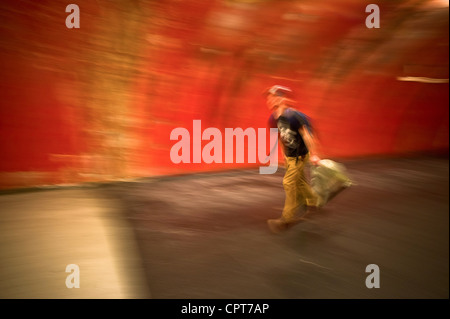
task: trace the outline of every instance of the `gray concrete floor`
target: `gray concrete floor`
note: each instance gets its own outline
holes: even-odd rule
[[[274,235],[267,230],[266,220],[280,215],[284,199],[282,184],[283,170],[273,175],[261,175],[255,170],[180,176],[109,184],[94,188],[64,189],[1,195],[0,200],[0,254],[2,262],[0,273],[0,298],[75,298],[238,299],[356,299],[417,298],[434,299],[449,298],[449,159],[430,157],[344,161],[349,173],[356,184],[338,195],[320,212],[282,234]],[[81,287],[69,289],[65,286],[65,266],[71,263],[80,264]],[[380,268],[380,288],[367,289],[366,284],[366,267],[374,263]]]
[[[252,171],[196,175],[150,181],[138,184],[117,185],[107,190],[114,196],[121,199],[136,232],[151,292],[154,298],[449,298],[449,184],[448,159],[428,158],[416,159],[396,159],[349,161],[345,163],[352,178],[356,184],[340,194],[308,222],[299,225],[280,235],[273,235],[267,230],[266,219],[279,217],[284,199],[282,184],[283,170],[273,175],[261,175]],[[377,264],[380,270],[380,288],[368,289],[364,283],[368,275],[365,271],[368,264]]]

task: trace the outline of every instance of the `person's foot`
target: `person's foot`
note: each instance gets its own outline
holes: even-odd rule
[[[318,206],[306,206],[306,214],[316,213],[320,212],[322,207]]]
[[[267,220],[267,223],[269,228],[272,233],[277,234],[288,229],[288,224],[283,221],[283,220],[279,218],[277,219],[271,219]]]
[[[311,216],[316,214],[320,211],[320,207],[314,206],[307,206],[304,214],[297,219],[300,221],[306,221],[310,220]]]
[[[296,220],[301,221],[307,220],[314,214],[320,212],[321,208],[320,206],[312,206],[304,205],[301,210],[302,214],[296,218]]]
[[[307,220],[302,217],[300,218],[295,218],[291,220],[287,221],[281,218],[275,219],[269,219],[267,222],[269,228],[271,232],[277,234],[279,233],[287,230],[293,226],[299,223]]]

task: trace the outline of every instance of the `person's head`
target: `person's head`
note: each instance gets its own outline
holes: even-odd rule
[[[272,111],[276,111],[278,108],[287,106],[286,101],[288,100],[287,98],[287,94],[291,92],[293,92],[289,88],[282,86],[278,85],[274,85],[265,91],[267,107]]]

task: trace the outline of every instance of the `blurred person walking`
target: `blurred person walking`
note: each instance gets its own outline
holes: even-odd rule
[[[283,150],[286,170],[283,180],[283,185],[285,193],[285,201],[283,210],[281,216],[276,219],[269,219],[267,222],[270,230],[274,233],[278,233],[287,229],[303,220],[305,216],[314,211],[321,205],[321,198],[311,187],[305,174],[305,170],[308,164],[318,165],[320,159],[317,153],[317,143],[314,137],[310,121],[305,114],[295,109],[291,106],[293,101],[286,97],[292,91],[288,88],[280,85],[275,85],[265,91],[267,106],[272,113],[269,119],[269,127],[274,128],[278,128],[280,141],[283,146]],[[300,208],[304,209],[304,214],[300,216],[297,215]]]

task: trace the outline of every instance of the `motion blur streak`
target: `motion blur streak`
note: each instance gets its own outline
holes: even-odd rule
[[[260,93],[266,87],[275,83],[293,87],[299,107],[313,118],[327,157],[347,157],[448,151],[448,27],[448,5],[441,1],[379,1],[381,25],[379,29],[366,29],[365,4],[358,0],[252,1],[224,0],[154,1],[146,0],[124,1],[75,1],[80,9],[80,29],[68,29],[65,24],[67,1],[25,1],[7,0],[0,3],[0,56],[2,75],[0,82],[1,107],[0,112],[0,187],[5,188],[52,184],[60,184],[206,171],[251,166],[247,164],[202,164],[176,165],[170,161],[170,132],[177,127],[187,127],[197,118],[207,127],[266,127],[267,111]],[[432,79],[428,81],[409,81],[397,80],[411,77]]]
[[[350,0],[0,0],[0,298],[448,298],[448,255],[449,45],[448,0],[374,0],[379,9],[379,28],[366,27],[368,1]],[[171,159],[171,132],[177,128],[191,129],[196,122],[222,136],[226,129],[267,128],[269,113],[263,91],[274,84],[291,88],[290,103],[309,116],[321,145],[321,158],[345,162],[355,186],[344,191],[310,219],[277,237],[268,232],[266,220],[279,216],[283,205],[283,164],[275,174],[257,174],[260,163],[241,162],[235,158],[219,163],[189,160],[175,164]],[[377,264],[381,273],[381,288],[367,289],[365,268]],[[72,3],[79,7],[80,28],[68,28],[66,7]],[[80,288],[68,285],[67,265],[79,268]],[[195,145],[197,150],[205,150],[206,139]]]
[[[449,207],[448,186],[449,116],[449,28],[448,1],[426,0],[180,0],[0,0],[0,230],[0,298],[448,298]],[[283,164],[275,174],[258,174],[260,163],[240,162],[236,154],[249,154],[248,136],[241,153],[223,148],[222,153],[234,154],[234,159],[217,163],[189,160],[174,164],[170,155],[175,141],[169,138],[175,128],[186,128],[193,139],[194,122],[223,136],[226,129],[267,128],[269,113],[263,91],[275,84],[291,88],[290,103],[309,116],[321,145],[321,158],[345,162],[354,185],[309,219],[279,236],[268,233],[266,220],[279,216],[285,199],[283,189]],[[381,273],[381,287],[370,289],[365,286],[367,265],[377,265]],[[72,3],[79,7],[80,28],[68,28],[66,7]],[[367,3],[379,6],[379,28],[367,28]],[[79,269],[79,288],[67,284],[72,277],[66,270],[69,265]],[[202,140],[188,154],[199,157],[209,141]]]

